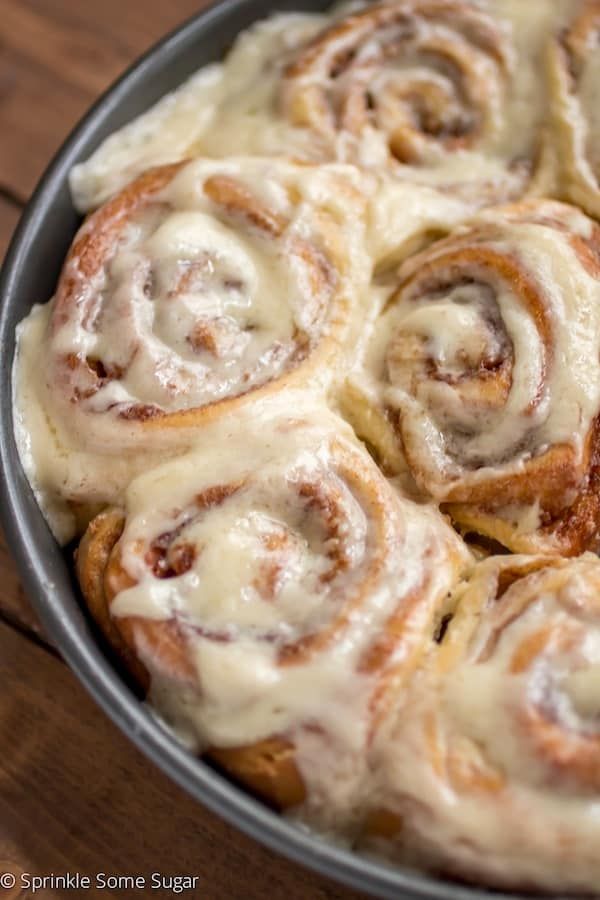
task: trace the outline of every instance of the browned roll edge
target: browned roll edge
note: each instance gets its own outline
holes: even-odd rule
[[[171,637],[164,629],[171,623],[155,622],[143,622],[130,617],[119,619],[113,618],[110,612],[110,593],[106,588],[106,576],[113,552],[122,534],[125,520],[123,512],[115,508],[109,508],[97,516],[90,524],[76,552],[76,573],[90,613],[106,639],[144,694],[148,693],[151,683],[151,674],[140,658],[140,650],[152,630],[153,636],[166,639],[175,647]],[[253,744],[232,748],[209,748],[205,755],[261,799],[281,810],[300,804],[305,798],[305,786],[294,760],[294,746],[289,742],[276,736]],[[182,661],[181,672],[188,668],[187,661]],[[176,650],[181,653],[181,645]]]

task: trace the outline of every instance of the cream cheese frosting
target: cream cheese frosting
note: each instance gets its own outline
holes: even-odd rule
[[[528,187],[532,169],[538,172],[533,187],[544,190],[552,180],[551,154],[543,137],[548,98],[544,73],[547,42],[564,25],[569,9],[569,1],[524,3],[517,0],[486,0],[455,5],[444,11],[438,2],[430,18],[411,3],[396,4],[418,31],[415,41],[371,77],[375,95],[382,97],[389,91],[392,110],[404,93],[423,91],[426,97],[439,94],[451,107],[466,90],[489,94],[489,105],[474,145],[434,155],[418,166],[409,162],[394,166],[395,175],[411,183],[431,184],[463,196],[475,205],[522,194]],[[381,171],[389,155],[385,125],[389,113],[382,109],[380,122],[370,122],[356,135],[343,128],[329,136],[303,122],[297,123],[285,89],[286,72],[307,44],[350,13],[360,13],[369,7],[343,5],[326,14],[279,14],[250,28],[240,36],[225,60],[201,70],[170,95],[127,126],[110,136],[87,161],[73,168],[71,185],[77,207],[83,211],[96,207],[143,169],[191,155],[228,156],[234,146],[237,153],[285,155],[316,161],[331,159],[353,162]],[[480,51],[476,42],[469,47],[473,26],[468,17],[481,20],[486,43],[494,31],[492,54],[482,53],[476,70],[463,72],[464,84],[454,82],[457,59],[472,59]],[[326,72],[316,69],[314,75],[298,77],[300,87],[331,89]],[[368,71],[371,49],[367,39],[363,53]],[[466,15],[465,32],[461,32],[460,15]],[[408,118],[418,114],[409,106]]]
[[[347,166],[296,166],[275,159],[248,159],[220,161],[196,160],[176,170],[154,170],[147,188],[145,179],[84,223],[67,261],[54,299],[48,307],[37,307],[19,329],[15,379],[17,434],[25,466],[61,539],[72,536],[70,504],[115,502],[134,472],[146,469],[151,461],[179,452],[198,440],[199,417],[211,417],[227,406],[293,383],[323,394],[349,349],[361,320],[372,263],[364,238],[367,200],[356,170]]]
[[[115,552],[130,585],[117,593],[109,606],[113,617],[176,623],[198,679],[187,691],[165,677],[159,648],[140,644],[140,656],[152,676],[151,696],[167,719],[194,736],[201,747],[238,747],[279,734],[294,743],[296,763],[307,786],[306,815],[330,826],[355,820],[368,788],[367,748],[379,714],[373,700],[375,690],[396,688],[406,678],[423,642],[428,640],[448,591],[471,562],[469,553],[435,508],[409,502],[383,477],[345,423],[301,395],[256,404],[251,412],[223,419],[204,429],[202,447],[135,479],[125,494],[125,527]],[[378,665],[367,663],[384,632],[390,633],[391,653],[381,653]],[[406,625],[397,636],[395,623],[400,617]]]
[[[394,838],[402,847],[405,858],[421,866],[460,872],[463,876],[525,890],[532,886],[556,893],[597,890],[600,874],[596,849],[600,838],[597,759],[600,638],[597,615],[600,561],[590,553],[575,560],[553,560],[518,556],[488,559],[478,565],[466,586],[459,589],[455,617],[428,667],[416,678],[392,729],[379,744],[381,781],[372,798],[397,815]]]
[[[565,22],[565,28],[557,33],[548,50],[548,62],[556,144],[559,148],[562,190],[566,197],[579,204],[596,218],[600,213],[600,159],[598,153],[598,137],[600,133],[600,52],[598,48],[597,33],[600,26],[600,9],[594,0],[579,0],[569,7],[570,16]]]
[[[50,527],[61,544],[82,535],[75,567],[91,613],[160,718],[183,742],[305,826],[406,863],[503,888],[598,891],[598,736],[600,649],[596,600],[600,563],[582,549],[600,549],[600,242],[595,151],[597,78],[597,0],[392,0],[346,4],[320,14],[276,14],[244,31],[223,60],[206,66],[103,144],[70,174],[74,204],[88,216],[73,242],[54,297],[19,324],[13,374],[15,434],[22,464]],[[501,548],[538,555],[489,556]]]
[[[176,427],[161,427],[164,419],[195,408],[211,416],[227,403],[296,382],[338,404],[338,387],[370,332],[368,326],[378,308],[370,285],[372,273],[396,263],[436,235],[463,220],[468,206],[457,197],[444,197],[432,189],[365,175],[350,165],[300,166],[265,157],[190,162],[135,208],[141,187],[130,201],[117,198],[83,226],[61,278],[57,295],[48,306],[36,307],[19,327],[14,375],[16,433],[24,465],[55,533],[63,543],[74,535],[80,522],[72,507],[115,502],[133,474],[192,445],[198,439],[197,424],[184,417]],[[103,246],[92,275],[83,274],[84,254],[94,253],[100,226],[114,242]],[[236,211],[229,208],[231,185],[236,185]],[[206,185],[216,185],[220,195],[206,196]],[[265,225],[258,229],[251,219],[259,214]]]
[[[532,201],[483,212],[375,283],[380,312],[347,383],[342,406],[362,436],[375,445],[386,468],[402,473],[407,465],[424,494],[451,505],[450,512],[461,524],[494,537],[511,548],[526,551],[548,549],[560,536],[538,530],[574,503],[580,490],[586,488],[600,403],[600,365],[596,348],[600,340],[600,244],[597,224],[576,208],[548,200]]]

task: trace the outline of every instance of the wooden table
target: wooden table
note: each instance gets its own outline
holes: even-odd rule
[[[95,877],[97,873],[140,874],[149,879],[152,873],[199,875],[197,890],[177,895],[166,890],[128,891],[40,890],[35,897],[125,896],[180,897],[232,900],[310,900],[317,897],[350,900],[359,896],[274,855],[196,804],[139,753],[93,703],[43,635],[26,598],[5,542],[0,547],[0,869],[42,875],[74,873]],[[142,51],[204,4],[193,0],[0,0],[0,260],[23,206],[53,153],[96,96]],[[0,891],[0,900],[32,895],[18,888]]]

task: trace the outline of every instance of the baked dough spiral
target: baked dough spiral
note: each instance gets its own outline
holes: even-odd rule
[[[600,785],[600,561],[585,550],[600,550],[600,227],[577,208],[545,197],[564,197],[600,219],[598,103],[600,0],[360,0],[326,13],[279,15],[241,35],[225,60],[208,67],[110,139],[70,175],[75,206],[90,215],[74,239],[52,303],[35,309],[20,327],[14,416],[21,459],[55,535],[64,543],[86,530],[76,553],[76,572],[89,610],[123,668],[177,738],[272,806],[354,847],[363,843],[398,860],[492,886],[528,890],[597,891],[600,884],[598,797]]]
[[[600,881],[598,799],[600,783],[599,677],[600,645],[600,561],[590,553],[573,560],[518,556],[491,559],[479,564],[467,584],[457,591],[455,615],[428,666],[399,701],[397,722],[380,745],[380,809],[370,818],[370,832],[390,851],[432,869],[502,888],[551,891],[555,895],[568,891],[596,893]]]
[[[223,61],[204,68],[136,120],[109,137],[87,161],[76,166],[71,174],[71,188],[78,210],[91,210],[143,169],[187,156],[228,157],[233,146],[239,154],[291,157],[315,162],[344,161],[413,184],[443,187],[443,195],[462,198],[473,208],[520,198],[525,191],[543,195],[555,191],[554,143],[548,132],[549,80],[546,73],[548,43],[564,23],[570,0],[392,0],[383,4],[358,1],[321,13],[280,13],[257,23],[240,35]]]
[[[528,157],[505,158],[503,170],[491,168],[491,156],[502,155],[503,133],[510,118],[512,79],[517,64],[508,23],[494,18],[490,12],[463,0],[402,0],[370,5],[335,21],[304,47],[287,68],[282,86],[282,109],[295,125],[312,129],[321,141],[329,142],[331,156],[342,156],[344,139],[348,156],[373,164],[377,156],[376,147],[381,144],[379,165],[417,167],[410,177],[417,180],[427,171],[441,170],[444,184],[481,205],[522,194],[533,169],[535,150]],[[466,178],[460,174],[460,157],[467,153],[480,155],[476,161],[470,156]]]
[[[577,11],[568,25],[553,41],[550,52],[550,67],[554,116],[558,133],[564,181],[563,190],[567,197],[584,208],[590,214],[600,218],[600,153],[598,149],[600,138],[600,49],[598,43],[598,34],[600,30],[600,2],[596,0],[581,0],[575,5]]]
[[[87,220],[71,248],[56,294],[50,335],[51,380],[70,406],[105,419],[104,413],[128,422],[178,424],[191,409],[193,424],[213,415],[217,405],[230,407],[242,398],[267,386],[307,379],[307,369],[327,366],[347,323],[350,300],[347,279],[350,269],[342,213],[361,212],[360,195],[336,173],[275,163],[222,164],[200,161],[149,171]],[[327,192],[320,207],[310,205],[310,192]]]
[[[183,729],[227,771],[280,809],[305,804],[310,816],[339,828],[352,822],[366,776],[366,749],[385,709],[388,690],[402,682],[417,660],[423,643],[430,640],[441,604],[471,557],[436,510],[411,504],[387,481],[344,423],[325,410],[302,411],[302,400],[291,395],[285,407],[229,418],[203,430],[202,448],[136,479],[127,490],[125,509],[110,509],[90,524],[77,558],[79,579],[88,604],[109,639],[150,694],[153,703],[171,724]]]
[[[349,379],[346,407],[358,430],[379,449],[385,465],[399,471],[405,463],[422,491],[442,503],[462,528],[482,533],[517,551],[574,554],[596,546],[600,515],[598,455],[600,451],[598,417],[600,409],[600,228],[577,209],[552,201],[532,201],[484,213],[400,266],[386,308],[377,323],[361,369]]]
[[[288,68],[284,90],[289,115],[299,124],[308,125],[321,134],[331,135],[342,129],[357,135],[371,123],[387,134],[390,153],[401,162],[425,162],[437,158],[439,154],[471,146],[496,116],[500,100],[498,81],[509,68],[509,54],[501,32],[488,15],[467,3],[448,0],[427,0],[423,1],[376,4],[337,21],[309,43]]]
[[[49,420],[43,438],[52,451],[56,472],[47,466],[52,488],[69,501],[114,502],[134,471],[148,468],[147,451],[158,457],[190,445],[204,423],[243,404],[290,387],[308,387],[317,392],[326,386],[342,356],[354,312],[368,279],[369,265],[363,239],[365,197],[356,185],[356,173],[348,167],[310,167],[273,160],[248,159],[223,162],[197,160],[149,170],[87,219],[73,242],[60,278],[44,340],[42,366],[35,351],[23,380],[39,386],[37,401]],[[90,465],[73,462],[78,453],[95,455]],[[113,474],[124,459],[131,463],[123,477]],[[88,474],[97,468],[96,480]]]

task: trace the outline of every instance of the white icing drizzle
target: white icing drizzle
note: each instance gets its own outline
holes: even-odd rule
[[[343,129],[329,137],[304,125],[294,125],[282,86],[284,71],[309,40],[346,15],[349,7],[341,6],[326,14],[281,14],[257,24],[240,35],[224,62],[205,68],[146,113],[107,139],[87,162],[74,168],[71,184],[78,209],[86,210],[96,206],[146,167],[192,155],[227,156],[235,146],[237,153],[285,155],[315,160],[334,159],[356,162],[380,172],[389,157],[385,129],[369,124],[358,137]],[[476,86],[470,89],[475,96],[485,89],[489,102],[476,146],[431,155],[426,165],[396,165],[395,174],[409,182],[444,186],[478,205],[523,192],[527,181],[528,160],[538,160],[541,186],[550,178],[549,159],[539,160],[540,139],[548,103],[543,75],[545,50],[549,36],[563,24],[569,0],[522,2],[518,0],[485,0],[481,3],[459,3],[457,7],[473,7],[495,27],[507,63],[503,74],[485,53],[479,57],[461,34],[457,15],[442,13],[442,22],[419,20],[411,2],[406,4],[409,16],[416,15],[424,47],[445,41],[459,53],[464,44],[477,71],[469,73]],[[432,63],[428,51],[412,57],[409,49],[405,58],[373,75],[378,97],[391,96],[380,113],[383,126],[397,115],[395,84],[430,84],[459,103],[462,89],[454,84],[451,64]],[[365,53],[377,53],[376,41],[365,44]],[[319,85],[328,91],[330,86],[324,74]],[[355,12],[365,8],[354,3]]]
[[[597,218],[600,214],[600,159],[598,149],[598,139],[600,135],[600,51],[597,37],[600,26],[600,10],[594,0],[579,0],[569,5],[569,18],[562,21],[565,28],[559,32],[549,48],[548,54],[552,104],[557,143],[559,147],[563,192],[571,199]]]
[[[597,750],[600,740],[598,717],[600,638],[598,595],[600,563],[591,553],[573,561],[553,561],[528,557],[492,558],[478,565],[469,585],[459,595],[458,612],[428,670],[414,682],[397,711],[397,722],[379,743],[381,783],[373,801],[394,812],[402,823],[393,852],[421,865],[449,870],[501,887],[586,892],[597,887],[600,876],[597,848],[600,837]],[[495,600],[499,574],[522,567],[541,570],[519,578]]]
[[[85,250],[73,253],[63,273],[56,301],[45,311],[35,310],[19,332],[20,348],[15,370],[17,419],[25,425],[19,432],[27,470],[49,510],[60,505],[65,523],[71,516],[69,502],[116,502],[133,473],[147,468],[149,461],[179,452],[196,441],[199,421],[183,420],[174,427],[155,428],[149,441],[144,419],[192,410],[216,412],[215,404],[252,396],[257,389],[271,390],[294,380],[322,393],[333,375],[333,362],[341,355],[343,338],[351,346],[372,264],[364,243],[365,199],[356,170],[346,166],[299,167],[275,160],[246,159],[211,162],[198,160],[188,164],[120,227],[119,210],[114,214],[114,246],[104,256],[93,275],[81,275]],[[91,219],[85,223],[75,245],[80,247],[104,225]],[[204,192],[212,178],[223,195],[223,203]],[[241,198],[228,199],[227,191],[233,183]],[[64,524],[57,526],[63,540],[70,531]]]
[[[387,483],[343,422],[296,395],[235,419],[225,419],[205,430],[202,448],[137,478],[126,491],[126,527],[119,545],[119,562],[135,584],[114,597],[111,614],[170,621],[175,617],[197,669],[199,688],[190,695],[165,688],[158,661],[146,650],[141,657],[159,685],[155,699],[166,718],[195,733],[201,746],[239,746],[280,734],[294,741],[297,763],[308,788],[306,815],[345,829],[362,803],[367,774],[365,752],[373,722],[370,701],[376,683],[400,675],[420,644],[431,632],[434,614],[469,556],[437,511],[406,501]],[[392,616],[405,608],[405,627],[390,658],[372,672],[362,661]],[[282,663],[282,652],[334,627],[336,636],[321,648],[301,650],[288,664]],[[233,492],[198,509],[195,499],[237,485]],[[147,562],[157,539],[170,549],[152,569]],[[165,577],[164,569],[187,552],[186,571]]]
[[[526,465],[554,447],[568,447],[573,467],[583,466],[581,474],[569,477],[564,487],[564,507],[573,501],[578,479],[583,480],[590,430],[600,410],[600,284],[597,259],[584,242],[597,243],[592,221],[574,208],[544,200],[482,213],[451,235],[403,264],[387,292],[388,302],[363,349],[364,355],[349,378],[350,399],[359,396],[376,411],[397,417],[400,429],[388,438],[402,445],[419,486],[439,501],[469,502],[483,485],[499,483],[494,506],[507,521],[512,520],[510,495],[502,512],[503,479],[520,477]],[[516,512],[517,530],[535,531],[537,516],[529,502]],[[358,430],[385,450],[386,432],[363,418]],[[385,280],[375,293],[378,305],[385,296]],[[534,501],[535,483],[527,495]]]
[[[466,505],[491,482],[526,475],[528,464],[559,445],[569,451],[567,486],[557,484],[555,494],[570,504],[585,476],[591,429],[600,409],[600,284],[589,242],[594,224],[576,209],[549,201],[472,213],[507,196],[563,193],[598,217],[599,51],[590,37],[574,67],[563,33],[597,2],[561,0],[397,0],[385,8],[403,13],[388,31],[366,33],[354,48],[344,27],[307,67],[304,48],[337,23],[355,23],[378,6],[353,3],[320,15],[280,14],[245,31],[224,60],[206,67],[106,141],[70,174],[72,194],[80,212],[94,210],[151,167],[193,157],[119,232],[114,250],[64,304],[65,282],[80,277],[80,260],[70,258],[56,298],[21,322],[13,374],[15,433],[23,466],[55,537],[65,544],[107,503],[125,507],[125,530],[115,552],[129,583],[112,598],[111,615],[159,626],[176,622],[194,677],[182,684],[149,641],[136,650],[151,677],[150,703],[191,749],[237,748],[276,736],[290,742],[307,795],[294,817],[340,839],[355,839],[367,810],[385,811],[398,826],[393,840],[374,842],[396,858],[504,887],[586,891],[599,885],[600,563],[592,556],[556,561],[517,556],[487,559],[446,605],[447,595],[474,562],[465,545],[424,497]],[[546,522],[545,500],[532,479],[528,503],[495,501],[494,514],[512,536],[531,538]],[[524,277],[503,276],[482,262],[444,264],[445,240],[417,252],[448,231],[458,250],[479,245],[518,268]],[[227,198],[220,206],[203,188],[211,177],[231,180],[259,205],[248,216]],[[397,478],[384,478],[346,423],[330,410],[339,408]],[[166,419],[169,427],[140,427],[146,416],[120,416],[136,406]],[[444,611],[456,614],[438,649],[431,639]],[[506,376],[495,392],[475,382],[495,368]],[[498,580],[519,565],[529,570],[502,592]],[[230,414],[212,415],[219,403],[247,396]],[[543,299],[541,312],[522,296],[524,283]],[[336,633],[321,646],[310,641],[330,629]],[[97,229],[92,218],[78,237]]]

